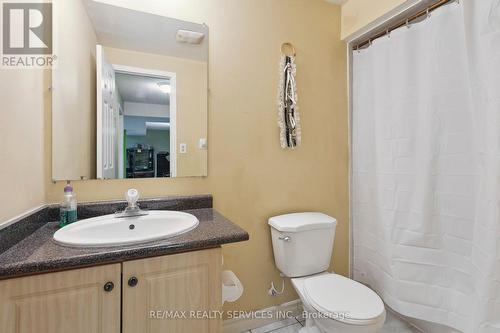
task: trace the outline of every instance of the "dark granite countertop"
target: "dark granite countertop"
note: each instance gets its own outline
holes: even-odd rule
[[[57,222],[45,222],[38,228],[9,248],[0,253],[0,279],[85,267],[120,262],[137,259],[216,247],[224,244],[244,241],[249,239],[248,233],[228,220],[212,208],[199,208],[197,209],[177,209],[193,214],[199,219],[200,223],[197,228],[184,234],[163,240],[133,245],[102,248],[72,248],[59,245],[52,239],[53,235],[58,229]],[[97,207],[93,203],[90,207]]]

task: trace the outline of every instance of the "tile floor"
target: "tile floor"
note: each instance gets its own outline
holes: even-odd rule
[[[241,333],[266,333],[270,332],[275,333],[297,333],[302,328],[304,323],[300,317],[295,318],[289,318],[285,320],[272,323],[259,328],[254,329]],[[384,326],[379,333],[423,333],[418,330],[388,311],[386,321]]]

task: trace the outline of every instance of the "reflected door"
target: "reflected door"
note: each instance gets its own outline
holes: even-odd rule
[[[115,72],[113,68],[106,59],[102,45],[97,45],[96,54],[97,80],[97,179],[113,179],[117,178],[118,170],[117,164],[118,160],[117,137],[118,117],[118,103],[116,97],[116,89]]]

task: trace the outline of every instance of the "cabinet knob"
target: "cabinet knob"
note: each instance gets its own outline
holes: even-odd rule
[[[111,292],[114,288],[114,283],[112,282],[108,282],[106,283],[105,283],[104,287],[104,291],[107,292]]]
[[[135,277],[131,277],[128,281],[128,285],[131,287],[135,287],[138,283],[138,279]]]

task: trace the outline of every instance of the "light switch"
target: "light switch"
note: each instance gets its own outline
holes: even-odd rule
[[[205,138],[200,138],[199,141],[199,149],[202,150],[206,150],[208,146],[207,141],[207,139]]]
[[[187,144],[185,143],[181,143],[179,148],[179,152],[182,154],[186,154],[187,152]]]

